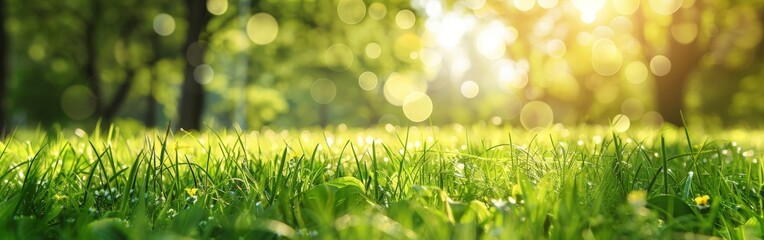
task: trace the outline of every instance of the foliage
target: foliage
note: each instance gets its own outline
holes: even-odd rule
[[[31,5],[16,0],[8,1],[7,29],[10,40],[11,75],[9,81],[12,123],[62,123],[85,127],[99,119],[113,123],[118,118],[136,119],[152,127],[154,122],[177,121],[184,67],[189,63],[205,89],[204,122],[215,127],[238,125],[254,129],[264,126],[292,127],[343,124],[363,127],[386,123],[405,124],[413,112],[428,117],[433,124],[491,122],[535,127],[561,123],[600,122],[622,113],[637,125],[652,126],[664,119],[678,125],[680,108],[688,118],[716,125],[756,124],[763,110],[757,88],[762,77],[762,1],[665,1],[664,6],[654,1],[535,1],[433,0],[337,1],[209,0],[205,10],[213,14],[195,46],[206,49],[205,54],[195,55],[196,48],[181,49],[188,24],[182,2],[133,0],[116,3],[93,1],[51,2]],[[431,102],[431,111],[427,108],[405,111],[404,98],[422,92]],[[531,107],[540,103],[553,110],[549,112]],[[676,9],[661,9],[677,2]],[[551,120],[537,122],[539,115]]]

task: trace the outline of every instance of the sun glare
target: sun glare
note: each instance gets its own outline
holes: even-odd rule
[[[585,23],[592,23],[596,20],[597,14],[605,7],[606,0],[573,0],[572,2],[574,7],[581,13],[581,21]]]

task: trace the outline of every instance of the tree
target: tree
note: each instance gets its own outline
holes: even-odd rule
[[[201,84],[195,80],[194,75],[195,66],[187,62],[184,69],[184,80],[182,86],[182,94],[179,105],[179,121],[177,127],[188,130],[200,130],[202,113],[204,106],[205,93]],[[200,40],[204,40],[209,37],[203,32],[212,15],[207,11],[205,1],[189,0],[185,0],[186,16],[188,27],[182,52],[183,54],[193,44]],[[192,61],[198,62],[202,62],[206,50],[203,47],[196,56],[200,58]]]
[[[641,62],[646,68],[652,81],[654,109],[660,114],[665,122],[680,126],[684,124],[679,112],[688,110],[687,101],[688,88],[692,80],[703,81],[720,81],[709,77],[719,74],[699,74],[711,70],[719,73],[720,68],[728,68],[733,60],[733,72],[752,74],[742,68],[753,68],[752,63],[764,61],[756,52],[756,47],[761,40],[761,26],[755,16],[745,20],[741,16],[754,16],[764,8],[761,1],[648,1],[600,1],[601,5],[579,1],[572,1],[573,8],[565,8],[568,3],[560,2],[551,6],[517,5],[488,1],[485,6],[497,12],[494,17],[515,28],[518,33],[517,41],[508,46],[508,56],[517,59],[529,59],[531,66],[529,85],[537,93],[539,82],[551,75],[550,71],[537,71],[551,59],[544,44],[553,39],[561,39],[566,43],[568,52],[563,57],[573,69],[572,73],[581,85],[588,86],[580,90],[587,92],[575,105],[580,107],[579,112],[613,112],[597,110],[610,107],[617,112],[619,104],[600,105],[586,98],[602,91],[618,91],[618,101],[635,87],[618,83],[621,87],[614,89],[599,87],[614,84],[624,78],[626,65],[634,61]],[[596,66],[581,67],[599,56],[586,56],[597,38],[606,38],[618,48],[616,72],[597,72]],[[664,57],[670,61],[663,71],[654,69],[652,59],[657,56]],[[553,101],[556,96],[545,87],[540,87],[544,101]],[[541,35],[536,35],[541,22],[551,23],[549,31]],[[741,80],[728,75],[724,83],[734,85]],[[736,37],[746,38],[743,44],[735,44],[730,40]],[[730,105],[703,111],[725,111]],[[632,29],[632,32],[622,33],[622,29]],[[582,41],[585,51],[579,52]],[[561,9],[578,9],[573,11]],[[731,27],[732,22],[738,23]]]
[[[8,48],[8,38],[7,33],[5,27],[6,14],[5,12],[7,8],[7,1],[2,1],[0,4],[0,27],[3,27],[0,30],[0,137],[3,137],[5,134],[7,126],[6,121],[7,121],[8,105],[6,97],[7,85],[7,79],[9,78],[7,62],[8,54],[7,50]]]

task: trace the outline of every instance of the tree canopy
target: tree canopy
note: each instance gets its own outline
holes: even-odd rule
[[[467,123],[510,124],[530,129],[554,124],[607,123],[609,119],[622,118],[633,124],[653,125],[665,122],[681,125],[680,110],[690,119],[713,124],[757,126],[764,109],[761,92],[764,49],[763,45],[764,1],[660,0],[508,0],[377,0],[289,0],[126,1],[110,2],[99,0],[54,1],[27,4],[17,0],[3,1],[2,60],[3,94],[6,125],[58,123],[84,125],[98,121],[151,126],[171,121],[186,129],[238,125],[249,128],[322,126],[342,124],[361,127],[379,124],[431,124]]]

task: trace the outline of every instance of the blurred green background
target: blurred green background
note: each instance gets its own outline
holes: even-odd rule
[[[62,124],[66,126],[92,126],[95,122],[154,127],[171,121],[176,128],[193,129],[239,125],[246,128],[331,126],[367,127],[382,124],[424,124],[477,123],[520,126],[529,129],[557,124],[606,124],[614,118],[634,126],[655,126],[666,122],[681,126],[680,109],[690,121],[708,126],[761,127],[764,108],[764,48],[762,44],[763,0],[280,0],[131,0],[115,1],[95,0],[39,1],[3,0],[0,7],[3,30],[0,36],[0,93],[4,127]]]

